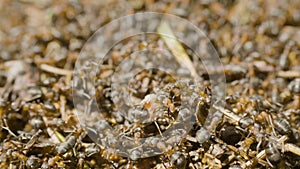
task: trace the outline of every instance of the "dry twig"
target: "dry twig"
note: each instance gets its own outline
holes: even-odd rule
[[[42,64],[40,67],[42,70],[47,72],[56,74],[60,75],[71,76],[73,72],[69,70],[62,69],[48,65],[49,64]]]

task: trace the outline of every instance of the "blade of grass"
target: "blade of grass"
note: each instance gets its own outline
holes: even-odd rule
[[[162,22],[159,26],[157,30],[157,31],[160,35],[160,36],[164,41],[167,46],[174,56],[179,64],[183,67],[187,68],[195,79],[199,79],[199,77],[193,64],[185,50],[180,42],[176,40],[176,38],[169,24],[165,22]]]
[[[60,141],[61,142],[65,142],[66,140],[66,139],[60,132],[56,131],[55,130],[55,134]]]

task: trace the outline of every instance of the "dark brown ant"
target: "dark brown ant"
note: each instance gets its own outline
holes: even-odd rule
[[[291,135],[292,133],[291,127],[289,122],[285,119],[276,119],[275,121],[274,119],[275,130],[277,130],[280,134],[285,135]]]

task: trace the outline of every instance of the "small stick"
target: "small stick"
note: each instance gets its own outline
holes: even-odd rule
[[[272,119],[272,117],[269,113],[267,120],[268,121],[270,125],[274,136],[276,136],[276,134],[274,126]]]
[[[285,150],[289,152],[293,153],[299,156],[300,156],[300,148],[293,144],[289,143],[288,143],[284,145]]]
[[[156,121],[154,121],[155,124],[161,136],[163,137],[162,133],[159,126],[158,125]]]
[[[9,134],[10,134],[15,137],[17,138],[17,137],[9,128],[7,124],[7,122],[5,118],[3,121],[4,123],[6,125],[1,127],[9,132]]]
[[[279,71],[277,75],[280,77],[285,78],[300,78],[300,71],[298,70],[299,71],[295,70],[291,70],[287,71]]]
[[[59,75],[70,76],[74,73],[72,71],[59,68],[51,66],[47,64],[42,64],[40,67],[42,70],[50,73],[58,74]]]
[[[196,143],[197,141],[197,139],[196,138],[189,135],[187,135],[186,138],[186,140]]]
[[[267,151],[263,150],[262,151],[258,153],[256,157],[258,160],[259,161],[265,158],[266,156],[266,152]]]
[[[64,95],[63,97],[61,94],[60,99],[60,110],[61,116],[63,121],[67,122],[67,118],[65,110],[66,99]]]
[[[256,159],[260,162],[264,160],[261,160],[266,157],[266,155],[265,150],[263,150],[256,155]],[[241,166],[243,167],[241,168],[248,168],[253,164],[253,160],[249,160]]]
[[[38,139],[38,137],[42,132],[42,131],[40,128],[32,137],[27,143],[24,148],[24,149],[23,153],[26,154],[27,154],[28,151],[34,144]]]
[[[52,140],[53,143],[57,143],[56,144],[61,142],[55,133],[52,129],[48,127],[47,130],[48,135],[49,135],[51,140]]]
[[[242,117],[240,117],[237,115],[226,109],[224,109],[224,108],[219,106],[213,105],[213,107],[222,113],[236,122],[239,122],[241,118]]]
[[[283,143],[287,140],[288,140],[288,137],[285,135],[281,137],[277,140],[277,145],[279,145]]]

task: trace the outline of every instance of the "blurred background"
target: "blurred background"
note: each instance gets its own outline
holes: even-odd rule
[[[0,115],[1,119],[0,126],[0,168],[127,168],[227,168],[240,166],[256,156],[251,154],[243,155],[235,144],[226,148],[219,146],[223,150],[211,157],[205,153],[209,148],[202,148],[199,144],[187,141],[181,146],[174,149],[184,155],[181,156],[173,152],[161,156],[135,161],[115,155],[107,155],[104,150],[96,146],[81,129],[74,114],[75,110],[72,101],[72,73],[76,60],[83,45],[94,32],[103,25],[124,15],[147,11],[170,13],[189,20],[206,34],[217,50],[225,69],[228,86],[227,92],[228,96],[238,95],[241,99],[231,103],[228,97],[228,103],[241,116],[251,116],[257,121],[261,121],[261,130],[271,136],[272,128],[267,127],[263,116],[260,112],[250,115],[251,111],[246,111],[248,103],[253,103],[252,95],[257,95],[255,103],[266,101],[270,103],[265,112],[276,111],[272,117],[286,119],[287,125],[294,134],[290,142],[299,146],[299,136],[300,124],[299,120],[300,52],[300,1],[296,0],[180,0],[132,0],[124,1],[114,0],[110,1],[92,0],[0,0]],[[269,162],[276,159],[270,159],[253,166],[259,168],[267,168],[277,166],[284,168],[299,168],[299,155],[291,155],[281,154],[282,159],[275,163]],[[269,146],[269,136],[261,142],[261,151]],[[254,143],[258,144],[259,140],[253,132],[248,132],[254,135]],[[232,160],[227,160],[233,151],[234,156]],[[282,136],[287,134],[280,132],[276,136]],[[223,137],[223,141],[231,143]],[[211,149],[209,154],[215,153]],[[193,130],[198,131],[199,127]]]

